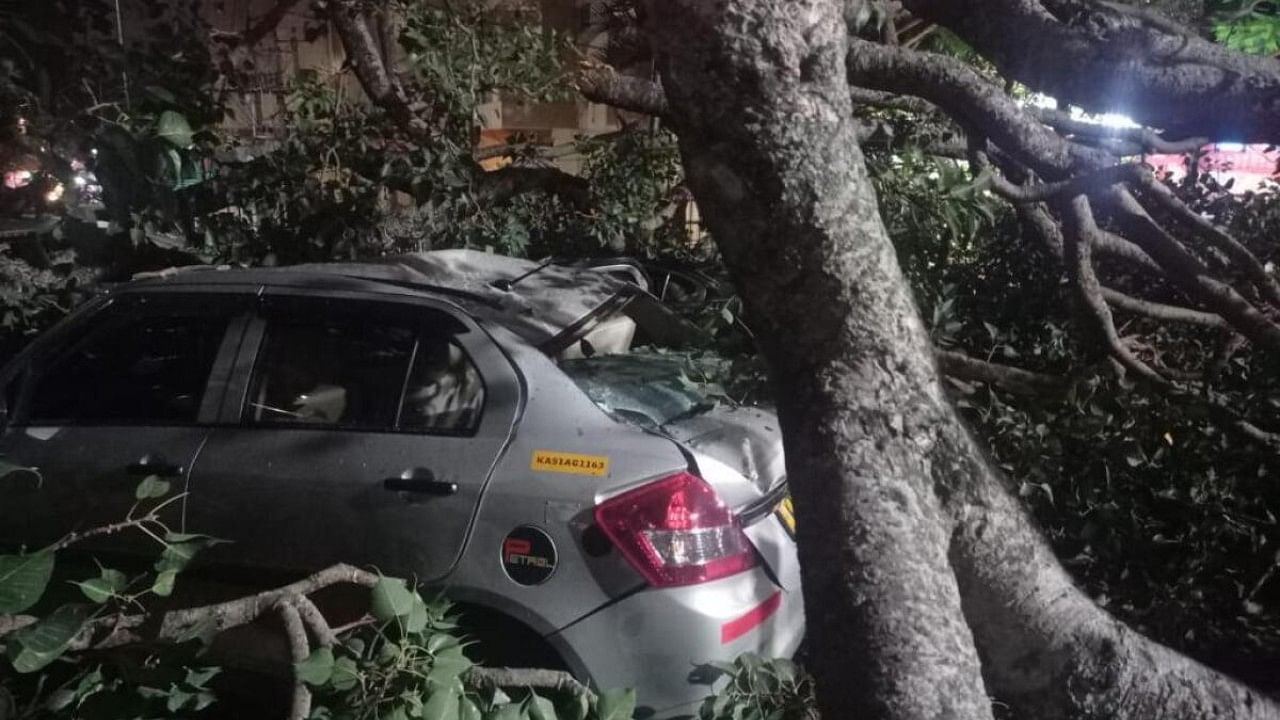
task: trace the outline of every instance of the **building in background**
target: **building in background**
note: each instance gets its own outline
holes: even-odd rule
[[[272,31],[252,48],[250,58],[254,70],[230,103],[234,115],[223,126],[246,141],[268,143],[282,135],[281,112],[289,81],[303,71],[313,71],[340,84],[342,91],[356,95],[362,92],[352,74],[341,72],[345,56],[341,41],[331,27],[318,27],[309,0],[304,0],[291,7]],[[559,102],[535,102],[512,96],[497,96],[480,108],[479,147],[506,144],[513,134],[550,146],[568,146],[578,135],[611,132],[622,127],[616,110],[578,98]],[[599,33],[594,32],[597,3],[587,0],[538,0],[544,29],[569,36],[581,43],[599,42]],[[202,4],[204,20],[218,32],[243,34],[278,3],[274,0],[211,0]],[[398,51],[393,31],[384,18],[375,18],[375,31],[385,57]],[[555,163],[570,172],[577,170],[581,161],[571,152],[556,153]]]

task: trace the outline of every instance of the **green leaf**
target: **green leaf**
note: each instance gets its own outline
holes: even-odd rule
[[[482,720],[482,715],[480,710],[472,700],[464,696],[460,699],[459,706],[459,720]]]
[[[632,689],[615,689],[601,692],[597,700],[597,715],[599,720],[631,720],[636,706],[636,692]]]
[[[54,568],[55,557],[53,552],[36,552],[22,555],[0,555],[0,614],[14,614],[25,611],[39,600],[48,584]]]
[[[178,149],[184,149],[191,146],[194,134],[186,117],[178,112],[167,110],[162,113],[157,123],[156,135]]]
[[[6,638],[7,652],[15,670],[20,673],[30,673],[40,670],[63,654],[72,640],[77,636],[90,616],[89,606],[78,604],[69,604],[60,607],[52,613],[34,624],[18,630]]]
[[[535,692],[531,692],[528,702],[528,713],[531,720],[558,720],[556,712],[554,707],[550,700],[539,695]]]
[[[374,617],[381,621],[388,621],[398,617],[408,616],[414,607],[416,595],[408,589],[403,579],[381,577],[375,585],[371,593],[370,610]]]
[[[321,686],[329,682],[335,667],[335,659],[331,648],[321,647],[312,652],[306,659],[294,664],[294,671],[297,678],[308,685]]]
[[[473,666],[472,661],[465,657],[460,647],[455,647],[447,650],[437,655],[433,663],[432,668],[427,677],[429,682],[444,685],[457,678]]]
[[[221,542],[215,539],[205,536],[195,536],[194,539],[189,539],[177,542],[169,542],[154,566],[155,570],[162,573],[170,571],[177,573],[184,569],[195,557],[201,550]]]
[[[126,586],[127,580],[125,574],[115,569],[103,568],[99,577],[76,583],[84,595],[92,602],[96,604],[104,603]]]
[[[435,654],[447,648],[457,646],[459,642],[458,638],[448,633],[441,632],[432,634],[427,641],[425,647],[429,654]]]
[[[355,687],[360,682],[360,670],[354,659],[345,656],[335,659],[332,675],[329,680],[329,684],[335,691],[344,692]]]
[[[414,594],[414,599],[413,606],[404,623],[404,632],[408,634],[416,634],[421,632],[426,628],[429,617],[426,605],[417,594]]]
[[[167,597],[172,594],[176,583],[177,571],[171,570],[166,570],[161,572],[156,576],[151,589],[154,594],[161,597]]]
[[[162,497],[168,494],[170,490],[170,483],[162,479],[156,475],[149,475],[143,479],[135,489],[135,495],[136,499],[143,500]]]
[[[423,708],[421,716],[424,720],[459,720],[459,694],[456,687],[451,685],[437,689],[433,692]]]
[[[175,713],[186,705],[190,701],[195,699],[196,694],[176,686],[172,686],[168,692],[168,697],[166,703],[166,709],[171,713]]]

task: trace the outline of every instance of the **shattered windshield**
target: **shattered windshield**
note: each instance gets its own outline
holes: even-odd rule
[[[725,394],[719,385],[713,381],[708,363],[726,362],[703,354],[696,356],[689,353],[667,352],[646,348],[623,354],[600,355],[562,360],[561,367],[595,403],[608,412],[647,426],[662,426],[674,421],[711,410]]]

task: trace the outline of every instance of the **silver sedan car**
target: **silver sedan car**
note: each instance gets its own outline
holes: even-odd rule
[[[248,569],[257,577],[310,571],[339,561],[375,567],[386,573],[416,578],[461,603],[491,662],[564,668],[598,687],[636,687],[644,717],[691,715],[715,678],[709,664],[747,652],[790,657],[804,634],[803,604],[776,417],[765,411],[708,402],[662,349],[687,344],[695,333],[644,288],[644,275],[627,266],[586,268],[526,261],[470,251],[438,251],[369,262],[266,269],[196,269],[161,273],[110,289],[32,345],[0,371],[0,456],[41,469],[44,486],[0,488],[0,541],[37,544],[75,528],[118,520],[141,476],[165,475],[186,493],[172,525],[233,541],[209,551],[209,566]],[[110,537],[103,550],[140,551],[129,537]]]

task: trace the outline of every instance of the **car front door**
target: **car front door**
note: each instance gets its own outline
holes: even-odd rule
[[[156,495],[178,496],[184,489],[187,475],[217,409],[238,341],[248,321],[252,298],[224,294],[157,293],[116,297],[25,362],[15,397],[12,420],[0,435],[0,454],[9,462],[37,469],[38,473],[14,473],[0,481],[0,539],[9,544],[44,545],[73,531],[101,527],[124,520],[134,504],[136,487],[149,476]],[[136,549],[150,541],[140,532],[123,532],[103,536],[94,542],[98,549]],[[162,516],[174,531],[181,525],[181,502],[174,502]],[[166,498],[148,498],[148,508]]]
[[[341,562],[375,566],[388,573],[411,574],[425,581],[445,575],[460,555],[489,473],[512,434],[521,396],[517,376],[510,362],[487,334],[461,313],[423,301],[394,302],[362,296],[322,297],[266,294],[258,318],[251,324],[225,408],[227,424],[213,430],[192,472],[187,529],[232,541],[213,550],[206,558],[219,564],[297,572]]]

